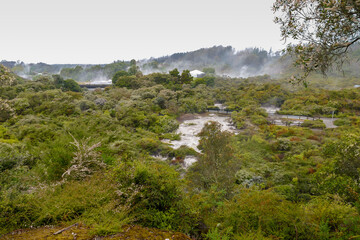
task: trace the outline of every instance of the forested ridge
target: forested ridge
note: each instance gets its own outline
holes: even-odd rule
[[[348,87],[334,90],[342,85],[337,83],[326,89],[318,78],[307,87],[290,85],[286,77],[275,79],[267,75],[244,78],[233,78],[219,75],[211,65],[203,78],[193,78],[188,71],[174,69],[169,72],[144,74],[136,61],[118,62],[113,70],[112,86],[92,91],[82,88],[70,77],[55,74],[39,75],[30,80],[19,77],[8,68],[0,65],[0,232],[4,239],[14,239],[14,230],[22,229],[41,235],[41,230],[53,227],[57,230],[77,223],[78,239],[88,239],[116,234],[120,240],[126,237],[152,239],[269,239],[356,239],[360,234],[359,179],[360,157],[359,118],[360,106],[360,88]],[[222,131],[217,122],[208,122],[200,133],[199,153],[186,146],[174,149],[165,140],[175,140],[182,137],[176,131],[179,125],[178,118],[187,114],[205,113],[209,109],[216,109],[217,102],[223,104],[231,113],[230,118],[238,134]],[[308,116],[301,126],[276,126],[263,106],[279,107],[278,113]],[[336,117],[335,128],[326,128],[319,117]],[[196,156],[197,162],[185,170],[183,163],[186,156]],[[162,160],[155,156],[167,158]]]
[[[280,51],[276,52],[259,48],[250,48],[243,50],[237,51],[230,46],[225,47],[221,46],[216,46],[209,48],[203,48],[192,52],[178,53],[163,57],[128,61],[118,60],[108,64],[64,64],[26,63],[19,61],[10,61],[2,60],[0,63],[16,74],[27,79],[32,79],[42,75],[49,76],[56,74],[65,79],[72,79],[79,82],[92,82],[105,81],[113,78],[114,74],[120,71],[128,71],[135,61],[138,69],[145,75],[153,73],[167,73],[176,68],[181,72],[184,70],[193,70],[197,69],[206,73],[215,73],[219,76],[237,78],[248,78],[260,76],[267,76],[268,81],[286,85],[294,75],[301,74],[301,70],[293,65],[294,57],[289,53],[285,53]],[[349,48],[349,55],[340,71],[335,65],[329,67],[326,77],[319,73],[314,72],[310,74],[309,82],[313,87],[329,89],[333,90],[350,87],[360,84],[359,78],[360,74],[358,66],[358,62],[360,55],[360,49],[358,43]],[[135,73],[136,69],[130,70]]]

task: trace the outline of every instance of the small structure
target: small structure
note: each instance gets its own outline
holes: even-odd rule
[[[95,88],[104,88],[108,86],[111,86],[112,84],[112,80],[110,79],[108,80],[98,80],[87,82],[78,82],[79,86],[82,87],[90,89]]]
[[[205,76],[205,73],[201,71],[197,70],[192,70],[194,71],[190,71],[190,75],[195,78],[200,78]]]
[[[360,85],[354,85],[354,88],[359,88],[360,86]]]

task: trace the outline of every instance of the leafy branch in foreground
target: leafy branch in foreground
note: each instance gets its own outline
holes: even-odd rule
[[[337,1],[327,0],[276,0],[273,6],[273,12],[277,15],[274,22],[280,25],[281,35],[284,40],[292,39],[300,42],[296,45],[288,45],[287,51],[295,57],[295,66],[299,66],[304,72],[303,76],[293,77],[292,81],[302,82],[311,72],[318,71],[324,74],[335,65],[340,69],[346,59],[346,54],[351,46],[360,40],[360,1],[350,0],[341,0]]]

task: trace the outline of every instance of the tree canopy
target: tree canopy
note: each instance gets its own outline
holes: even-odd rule
[[[319,71],[324,74],[334,66],[341,67],[346,57],[346,53],[349,49],[349,47],[360,40],[359,30],[360,28],[360,2],[353,0],[280,0],[276,0],[273,6],[273,10],[276,15],[275,20],[280,26],[282,36],[284,40],[292,39],[300,42],[296,45],[289,44],[287,50],[295,56],[295,65],[300,66],[305,74],[292,80],[303,81],[311,71]]]

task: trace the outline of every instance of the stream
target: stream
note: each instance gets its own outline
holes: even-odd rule
[[[181,139],[172,141],[168,140],[163,140],[163,142],[171,144],[174,149],[177,149],[184,145],[189,147],[200,153],[200,151],[197,147],[199,143],[200,137],[197,136],[201,131],[207,122],[214,121],[220,123],[222,131],[228,131],[237,134],[237,129],[231,124],[230,119],[230,115],[226,114],[204,113],[200,114],[186,114],[178,118],[180,125],[176,132],[178,134],[180,134]],[[183,167],[186,169],[198,160],[193,156],[186,156],[183,163]],[[215,104],[221,109],[225,108],[220,104]]]
[[[224,114],[220,113],[226,108],[221,104],[214,104],[220,109],[219,113],[215,113],[211,112],[199,114],[186,114],[177,119],[180,123],[179,127],[175,133],[180,134],[181,139],[172,141],[167,139],[162,141],[166,143],[171,144],[172,148],[177,149],[184,145],[191,148],[200,153],[201,152],[197,147],[199,143],[200,137],[197,136],[201,131],[207,122],[212,121],[220,123],[222,131],[228,131],[237,134],[238,131],[233,125],[229,114]],[[270,119],[272,119],[273,123],[277,125],[285,125],[284,120],[290,120],[292,126],[296,125],[300,125],[305,119],[313,119],[305,116],[285,115],[280,115],[275,112],[279,110],[279,108],[273,107],[263,107],[268,114]],[[196,157],[192,156],[186,156],[183,162],[183,168],[186,169],[192,165],[193,163],[197,161]],[[323,121],[327,128],[333,128],[337,127],[332,123],[337,118],[319,118]],[[161,156],[154,156],[154,157],[164,160],[168,158]]]
[[[194,149],[195,151],[200,152],[200,151],[197,147],[199,143],[200,137],[197,136],[201,131],[205,124],[210,121],[214,121],[220,123],[222,131],[236,132],[236,128],[230,123],[230,115],[225,115],[210,113],[205,113],[201,114],[197,114],[185,115],[178,119],[180,123],[179,127],[175,133],[180,134],[181,138],[180,140],[166,141],[174,146],[171,146],[175,149],[177,149],[184,145]]]
[[[326,117],[314,118],[305,116],[291,115],[281,115],[276,113],[276,112],[281,109],[273,106],[269,106],[271,107],[262,107],[268,114],[269,118],[272,119],[274,124],[277,125],[284,126],[285,124],[284,120],[290,120],[291,122],[290,126],[299,126],[305,120],[311,120],[318,119],[322,120],[326,127],[327,128],[334,128],[338,127],[332,123],[338,118],[324,118]]]

